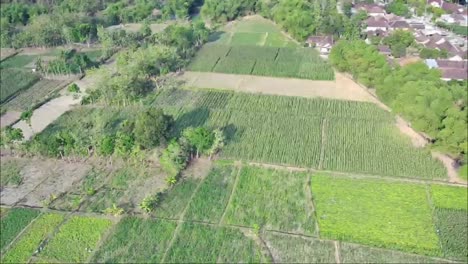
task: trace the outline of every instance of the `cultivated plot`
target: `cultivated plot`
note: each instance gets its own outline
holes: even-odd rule
[[[1,228],[0,237],[0,248],[2,252],[17,236],[29,223],[39,215],[38,211],[30,209],[19,208],[15,208],[9,210],[7,214],[4,217],[2,211],[2,217],[0,223]],[[1,211],[5,210],[3,207]]]
[[[424,185],[401,183],[369,179],[352,179],[340,177],[313,175],[312,180],[312,194],[317,210],[317,218],[320,229],[320,235],[325,238],[338,239],[344,241],[349,241],[381,247],[399,249],[412,252],[433,255],[440,255],[439,243],[432,217],[432,210],[428,203],[426,189]]]
[[[261,228],[268,230],[278,230],[313,235],[315,230],[315,220],[313,216],[313,207],[307,187],[308,177],[305,173],[293,173],[286,171],[268,169],[247,166],[242,168],[239,177],[237,185],[231,202],[228,206],[224,222],[230,224]]]
[[[12,98],[18,93],[23,90],[27,89],[33,85],[33,84],[39,80],[39,76],[30,72],[26,70],[19,69],[13,68],[8,68],[4,69],[1,69],[0,80],[0,84],[1,88],[0,92],[0,104]]]
[[[126,217],[119,222],[113,232],[103,244],[93,257],[91,262],[108,263],[160,263],[167,247],[171,239],[176,228],[176,222],[151,219],[143,219],[132,217]]]

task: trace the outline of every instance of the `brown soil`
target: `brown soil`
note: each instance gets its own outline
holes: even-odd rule
[[[0,128],[3,128],[12,124],[19,120],[21,115],[21,112],[15,111],[8,111],[0,117]]]
[[[398,62],[400,66],[404,66],[406,65],[415,63],[420,61],[422,60],[418,57],[405,57],[407,58],[402,58],[398,60]]]
[[[318,97],[342,100],[346,100],[366,102],[372,102],[378,104],[378,101],[353,81],[347,77],[338,73],[336,75],[336,81],[318,81],[289,78],[281,78],[257,76],[214,73],[198,72],[185,72],[180,78],[186,82],[186,87],[205,88],[215,88],[255,93],[303,97],[312,98]]]
[[[418,147],[416,148],[421,148],[427,145],[427,141],[423,136],[418,133],[403,119],[399,116],[397,116],[396,119],[396,125],[400,131],[402,133],[410,137],[413,146]]]
[[[449,182],[453,183],[466,184],[468,183],[468,182],[462,179],[458,176],[458,173],[454,165],[455,164],[455,160],[446,155],[443,154],[435,151],[432,151],[432,156],[442,162],[445,167],[446,167],[449,179]]]
[[[17,50],[16,50],[12,48],[0,48],[0,61],[1,61],[7,58],[12,56],[17,53]]]
[[[69,163],[59,160],[45,160],[36,158],[28,159],[7,157],[3,155],[2,160],[14,159],[26,165],[21,170],[21,174],[24,182],[17,187],[5,187],[0,192],[1,204],[10,205],[21,204],[31,206],[42,206],[42,201],[53,195],[57,195],[68,190],[74,182],[84,176],[89,167],[83,164]]]
[[[201,157],[199,158],[195,158],[191,160],[188,166],[183,172],[182,176],[185,177],[189,177],[198,179],[202,179],[206,177],[210,170],[212,165],[212,161],[205,157]]]

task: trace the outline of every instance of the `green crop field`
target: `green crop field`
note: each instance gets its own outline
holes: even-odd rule
[[[436,218],[437,222],[436,224],[443,251],[445,257],[449,258],[453,258],[462,261],[468,261],[468,249],[466,243],[468,235],[468,212],[465,210],[441,209],[436,209]]]
[[[1,69],[0,80],[0,104],[12,97],[19,92],[28,88],[40,79],[38,76],[30,72],[30,71],[12,68],[5,69]]]
[[[461,187],[453,187],[438,185],[432,185],[431,187],[432,199],[435,206],[439,208],[452,209],[467,210],[468,204],[468,195],[467,188]]]
[[[249,263],[262,261],[263,257],[260,250],[252,239],[245,236],[239,230],[228,228],[219,228],[210,226],[188,223],[184,223],[172,246],[169,250],[167,255],[163,262],[178,263],[212,263],[216,262],[225,263]]]
[[[279,77],[286,77],[319,80],[334,80],[334,75],[333,70],[328,63],[321,59],[315,50],[306,48],[284,48],[266,47],[244,46],[234,46],[230,47],[222,46],[218,46],[210,44],[203,47],[199,52],[188,68],[193,71],[217,72],[222,73],[255,75]],[[247,38],[247,35],[241,35],[242,37],[239,41],[247,42],[243,38]],[[264,40],[254,39],[250,41],[262,41]]]
[[[185,217],[186,219],[217,223],[219,222],[229,199],[229,196],[233,187],[234,181],[238,172],[238,169],[229,165],[216,165],[209,173],[192,200],[189,208]]]
[[[66,86],[70,82],[68,81],[50,80],[44,79],[39,81],[33,85],[28,89],[21,93],[20,93],[11,100],[4,104],[5,108],[18,111],[24,111],[42,102],[51,96],[54,92],[58,91]]]
[[[64,216],[60,214],[42,214],[15,243],[7,252],[2,258],[2,263],[27,263],[30,258],[36,253],[41,244],[54,230],[63,220]]]
[[[407,263],[449,263],[451,262],[439,259],[434,259],[429,257],[417,255],[396,251],[376,248],[359,245],[355,244],[345,243],[340,243],[340,255],[342,263]]]
[[[19,208],[16,208],[9,210],[8,214],[1,218],[0,223],[1,228],[0,237],[0,248],[2,252],[7,245],[11,243],[20,232],[35,218],[39,215],[39,212],[35,210]]]
[[[223,128],[227,137],[227,144],[221,155],[226,158],[304,167],[319,168],[322,148],[323,152],[322,169],[393,176],[427,178],[446,178],[446,173],[441,163],[432,158],[430,153],[424,149],[416,149],[394,126],[391,114],[382,110],[373,104],[345,101],[260,95],[215,91],[168,90],[160,93],[154,101],[154,105],[164,108],[166,112],[174,114],[176,118],[176,126],[172,134],[177,135],[184,127],[204,125],[215,128]]]
[[[332,241],[323,241],[312,238],[300,237],[270,232],[265,232],[262,236],[273,252],[276,252],[276,263],[335,263],[335,249]]]
[[[291,174],[285,171],[280,171],[264,169],[255,167],[243,167],[239,175],[238,183],[235,191],[233,195],[232,203],[228,206],[226,216],[225,222],[229,224],[241,225],[253,227],[263,227],[266,229],[287,231],[291,232],[309,234],[314,234],[315,224],[312,202],[308,196],[310,193],[307,188],[308,175],[300,173]]]
[[[40,254],[41,259],[45,261],[68,262],[85,262],[90,256],[103,235],[112,224],[110,220],[104,219],[78,216],[74,216],[59,228],[58,232],[49,242]]]
[[[1,62],[0,65],[1,68],[22,68],[35,61],[39,56],[37,55],[15,55]]]
[[[162,258],[176,227],[176,223],[168,221],[150,219],[146,220],[133,217],[128,217],[121,220],[117,225],[114,233],[105,241],[103,245],[94,256],[91,262],[108,263],[160,263]]]
[[[322,237],[362,243],[381,247],[399,249],[412,252],[433,255],[440,254],[439,243],[432,218],[432,212],[427,199],[426,189],[424,185],[420,185],[404,183],[395,183],[379,180],[361,180],[328,176],[314,175],[312,179],[312,194],[317,210],[317,218],[320,229],[320,233]]]
[[[230,45],[235,46],[239,45],[240,46],[246,45],[257,46],[263,46],[264,43],[267,35],[264,33],[255,33],[241,32],[237,32],[232,35]]]
[[[197,186],[199,183],[199,179],[187,178],[178,183],[165,193],[162,195],[160,203],[154,214],[159,217],[169,218],[174,219],[179,219],[182,215],[182,213],[190,201],[190,199]]]

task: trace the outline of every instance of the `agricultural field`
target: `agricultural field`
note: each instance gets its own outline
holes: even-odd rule
[[[233,195],[232,202],[227,208],[226,216],[224,222],[229,224],[263,228],[267,230],[278,230],[296,233],[313,235],[315,231],[315,221],[313,215],[313,206],[310,197],[310,192],[307,187],[308,177],[305,173],[289,173],[285,171],[270,170],[254,167],[243,167],[240,173],[236,189]]]
[[[299,45],[296,42],[283,33],[272,21],[265,19],[260,16],[250,16],[237,21],[232,22],[211,36],[212,43],[218,44],[236,46],[244,46],[249,45],[260,46],[283,47],[295,47]]]
[[[20,111],[24,111],[41,103],[48,98],[52,98],[54,93],[57,92],[67,86],[71,82],[64,80],[60,81],[58,80],[54,80],[42,79],[23,92],[19,94],[9,101],[3,105],[6,109],[11,110]]]
[[[394,120],[391,114],[370,103],[289,97],[258,95],[216,91],[176,90],[167,90],[159,93],[152,104],[163,108],[166,112],[175,115],[176,123],[173,133],[175,136],[186,127],[203,125],[213,128],[223,128],[227,138],[227,144],[221,155],[225,158],[292,166],[389,176],[425,178],[426,179],[446,179],[446,173],[441,163],[432,158],[427,150],[414,148],[408,139],[402,136],[398,129],[393,125]]]
[[[179,233],[176,235],[174,243],[168,250],[167,255],[163,258],[162,262],[179,263],[195,262],[196,263],[212,263],[216,262],[227,263],[257,263],[262,261],[263,257],[260,249],[252,238],[247,237],[243,233],[236,229],[223,227],[223,228],[190,223],[184,223]]]
[[[0,223],[1,227],[0,238],[0,248],[3,253],[5,249],[25,227],[39,215],[39,212],[35,210],[19,208],[11,209],[5,214],[7,215],[2,215],[1,221]]]
[[[37,55],[23,55],[20,54],[13,56],[1,62],[0,65],[1,68],[23,68],[34,63],[39,56]]]
[[[295,78],[315,80],[334,80],[334,74],[333,70],[329,64],[320,58],[318,53],[314,49],[302,48],[285,48],[267,47],[245,46],[219,46],[211,44],[206,44],[198,53],[189,66],[188,69],[192,71],[211,72],[266,76]]]
[[[39,80],[39,76],[30,72],[26,70],[19,69],[13,68],[9,68],[7,69],[1,69],[0,80],[0,88],[1,86],[0,95],[0,103],[2,103],[14,96],[21,91],[27,89]]]
[[[58,214],[41,214],[35,222],[30,225],[20,237],[12,246],[8,251],[2,258],[2,263],[27,263],[31,258],[41,247],[41,243],[45,240],[52,234],[54,230],[64,219],[64,215]]]
[[[171,221],[148,219],[146,220],[133,217],[126,217],[118,223],[113,233],[103,244],[93,257],[91,262],[108,263],[140,263],[147,262],[156,263],[160,262],[176,228],[176,223]]]
[[[372,245],[377,247],[392,248],[411,252],[436,256],[440,255],[439,240],[434,227],[432,211],[427,199],[426,187],[423,185],[391,182],[373,179],[350,179],[330,176],[312,175],[312,194],[317,211],[317,218],[321,237]]]
[[[110,227],[112,223],[110,220],[99,218],[95,218],[79,216],[74,216],[62,225],[57,232],[40,253],[39,257],[41,261],[64,262],[68,263],[73,262],[81,263],[87,261],[97,244],[105,233]]]

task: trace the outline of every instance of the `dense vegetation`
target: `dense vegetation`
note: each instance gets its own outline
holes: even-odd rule
[[[332,50],[330,57],[331,63],[340,71],[350,72],[357,80],[367,86],[375,89],[380,99],[391,107],[395,112],[400,114],[409,120],[414,128],[426,134],[433,142],[433,146],[451,154],[462,162],[466,164],[468,143],[467,134],[467,97],[466,82],[445,82],[440,79],[440,72],[435,69],[429,69],[424,63],[415,63],[401,67],[397,66],[392,70],[387,63],[384,56],[379,54],[375,48],[366,44],[362,41],[340,41]]]

